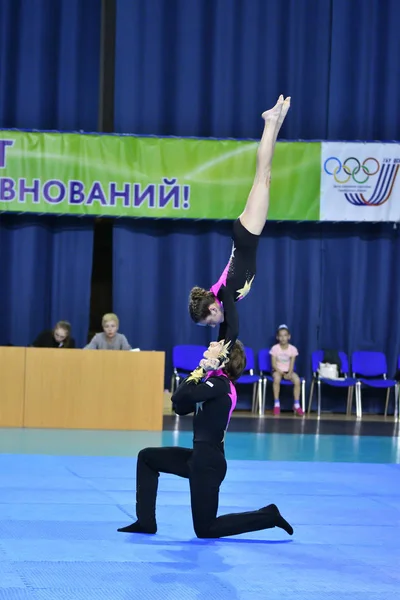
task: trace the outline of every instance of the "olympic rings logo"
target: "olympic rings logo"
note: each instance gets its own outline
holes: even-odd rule
[[[357,184],[361,185],[366,183],[370,177],[378,173],[380,169],[380,164],[378,160],[372,157],[367,157],[361,165],[360,161],[354,157],[347,158],[343,163],[336,157],[330,157],[325,160],[324,169],[327,174],[333,176],[336,182],[340,184],[346,184],[352,179]],[[341,179],[337,176],[343,172]]]

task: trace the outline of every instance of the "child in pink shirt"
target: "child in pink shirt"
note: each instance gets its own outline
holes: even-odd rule
[[[277,339],[279,343],[273,346],[270,351],[272,364],[273,376],[274,407],[273,412],[274,416],[280,416],[280,402],[279,398],[280,392],[280,385],[282,378],[293,383],[294,389],[294,405],[293,409],[295,413],[301,416],[304,414],[300,406],[300,393],[301,385],[299,376],[294,371],[294,365],[298,352],[297,348],[289,343],[291,337],[287,325],[280,325],[277,332]]]

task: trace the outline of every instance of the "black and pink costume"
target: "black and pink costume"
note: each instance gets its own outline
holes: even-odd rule
[[[222,306],[224,311],[224,321],[220,326],[218,340],[224,340],[224,351],[225,355],[229,353],[235,342],[239,334],[239,323],[236,302],[241,300],[246,297],[250,290],[256,274],[256,258],[259,239],[259,236],[251,233],[244,227],[238,218],[234,223],[232,236],[233,242],[232,251],[229,261],[219,279],[210,289]]]
[[[156,502],[159,474],[164,473],[174,474],[189,480],[193,523],[196,535],[201,538],[216,538],[276,527],[284,528],[290,534],[294,533],[291,527],[283,518],[275,505],[270,505],[256,511],[217,516],[220,485],[225,478],[227,467],[224,450],[225,435],[237,399],[235,387],[222,370],[209,373],[198,383],[189,377],[182,382],[172,397],[174,410],[179,416],[194,413],[193,422],[193,449],[175,447],[147,448],[140,451],[137,462],[136,497],[137,522],[118,531],[133,533],[156,533]]]

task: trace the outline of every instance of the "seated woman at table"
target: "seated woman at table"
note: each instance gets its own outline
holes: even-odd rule
[[[132,349],[125,335],[118,333],[119,324],[119,320],[116,314],[112,313],[107,313],[102,318],[103,332],[96,334],[88,345],[87,344],[84,349],[116,350],[130,350]]]
[[[65,321],[59,321],[52,330],[46,330],[39,334],[32,344],[33,347],[48,348],[74,348],[76,347],[74,338],[71,337],[71,326],[69,322]]]

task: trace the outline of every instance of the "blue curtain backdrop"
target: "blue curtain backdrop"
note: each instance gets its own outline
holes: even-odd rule
[[[93,131],[97,129],[98,101],[99,96],[100,32],[101,0],[0,0],[0,128],[25,128]]]
[[[317,348],[337,348],[350,353],[356,350],[382,350],[388,355],[390,375],[394,375],[396,358],[400,350],[400,284],[398,261],[400,254],[400,232],[391,225],[358,225],[267,223],[259,248],[257,277],[251,294],[238,305],[240,314],[240,339],[256,351],[273,344],[276,327],[281,323],[287,323],[292,331],[292,341],[299,349],[299,370],[310,377],[310,353]],[[114,246],[113,277],[114,309],[120,317],[122,331],[127,334],[132,344],[143,349],[167,350],[167,377],[171,372],[171,349],[173,345],[185,343],[209,343],[214,330],[197,327],[191,322],[186,310],[188,293],[193,285],[208,287],[218,278],[229,256],[231,244],[230,236],[232,224],[217,224],[164,221],[154,223],[137,221],[117,221],[114,227]]]
[[[115,129],[119,132],[150,133],[159,135],[237,137],[259,137],[261,130],[261,112],[274,104],[279,93],[293,96],[293,109],[282,130],[282,137],[321,137],[326,126],[326,110],[328,102],[329,55],[330,51],[330,2],[325,0],[174,0],[117,0],[116,88],[115,93]]]
[[[400,35],[400,2],[396,0],[332,0],[331,51],[329,69],[329,105],[326,131],[319,136],[327,139],[400,140],[400,84],[399,77]]]
[[[400,139],[398,59],[400,52],[400,3],[396,0],[179,0],[117,0],[115,79],[115,131],[159,135],[237,137],[259,137],[261,129],[259,114],[274,102],[280,92],[293,96],[291,112],[281,131],[281,137],[288,139]],[[97,130],[99,87],[101,0],[0,0],[0,127]]]
[[[292,108],[279,136],[288,139],[400,139],[400,86],[398,74],[398,58],[400,54],[400,2],[393,0],[148,0],[117,0],[116,78],[115,97],[115,131],[143,134],[190,136],[245,137],[259,138],[261,131],[260,113],[272,105],[280,93],[293,96]]]
[[[67,320],[72,324],[73,334],[79,346],[86,344],[89,321],[90,291],[92,264],[93,234],[93,222],[89,219],[75,219],[63,217],[43,217],[2,214],[0,218],[0,279],[1,283],[0,304],[0,345],[30,345],[41,330],[52,327],[59,320]]]

